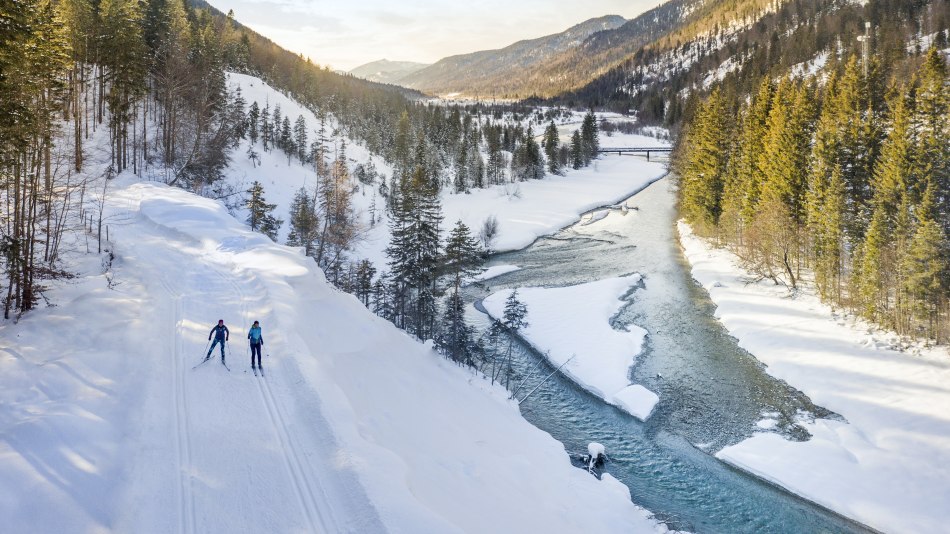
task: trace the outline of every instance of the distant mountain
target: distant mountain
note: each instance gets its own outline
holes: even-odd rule
[[[365,64],[355,68],[348,72],[354,76],[379,83],[393,84],[410,75],[431,65],[429,64],[404,61],[391,61],[383,59]]]
[[[399,85],[441,95],[459,93],[474,96],[488,96],[494,93],[498,96],[513,96],[523,88],[519,83],[525,71],[582,44],[585,40],[599,32],[609,31],[621,27],[627,20],[614,14],[588,20],[572,27],[563,32],[534,39],[520,41],[501,49],[483,51],[447,57],[430,66],[396,81]]]

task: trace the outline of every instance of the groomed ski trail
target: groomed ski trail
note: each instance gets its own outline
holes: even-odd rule
[[[300,375],[291,363],[282,366],[270,361],[268,378],[228,372],[219,365],[192,366],[201,360],[210,327],[222,317],[230,331],[228,359],[233,363],[242,357],[247,325],[252,314],[258,314],[276,330],[276,320],[266,314],[268,295],[250,272],[236,272],[228,257],[228,244],[221,244],[209,258],[207,244],[167,224],[171,219],[151,217],[140,205],[149,200],[134,186],[121,192],[124,219],[134,221],[117,232],[116,247],[139,277],[150,281],[158,302],[174,303],[155,307],[174,311],[155,314],[156,320],[167,323],[154,330],[174,338],[169,344],[170,372],[165,375],[164,402],[152,395],[142,409],[161,412],[163,404],[171,407],[169,426],[175,435],[152,432],[155,443],[139,443],[143,461],[160,461],[161,454],[150,449],[167,447],[177,464],[174,469],[142,470],[144,476],[131,481],[130,493],[176,495],[175,511],[166,508],[172,499],[156,499],[153,509],[127,511],[118,523],[137,532],[180,532],[184,534],[227,532],[384,532],[362,490],[328,466],[336,452],[325,428],[309,428],[322,418],[309,413],[303,425],[292,425],[303,409],[319,408],[319,398],[300,398],[314,393],[306,387],[300,392],[280,378],[286,368],[292,377]],[[280,353],[291,352],[280,346],[280,336],[269,335],[268,344]],[[332,505],[323,483],[335,484]],[[219,347],[215,347],[212,358],[220,358]],[[251,286],[252,299],[243,285]],[[339,522],[333,508],[344,519]]]

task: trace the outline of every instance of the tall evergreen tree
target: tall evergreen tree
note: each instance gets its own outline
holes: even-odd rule
[[[442,219],[437,186],[425,167],[417,166],[411,177],[400,186],[398,197],[393,199],[393,213],[390,220],[391,242],[386,251],[388,257],[393,289],[392,298],[394,323],[423,339],[431,339],[434,332],[436,308],[436,283],[440,261],[440,248],[439,226]]]
[[[542,144],[548,167],[548,171],[552,174],[559,174],[561,169],[559,157],[560,143],[558,131],[553,119],[546,128]]]
[[[277,208],[275,204],[267,203],[264,197],[264,192],[262,184],[256,180],[247,192],[250,196],[247,201],[246,205],[249,213],[247,221],[252,230],[262,232],[276,242],[278,231],[284,220],[273,217],[272,212]]]
[[[596,117],[591,109],[584,117],[581,128],[581,134],[583,150],[583,157],[585,165],[589,164],[593,159],[597,157],[599,149],[598,128]]]
[[[320,235],[319,231],[320,225],[316,207],[315,198],[305,187],[301,187],[295,195],[290,208],[290,230],[287,241],[287,245],[292,246],[303,247],[307,256],[316,256],[317,244]]]
[[[460,291],[463,277],[476,269],[481,260],[478,251],[477,242],[466,225],[459,220],[451,231],[447,239],[443,258],[445,271],[451,278],[451,290],[446,302],[437,343],[442,351],[456,362],[473,365],[477,350],[474,328],[466,323],[464,313],[464,304]]]
[[[584,148],[580,132],[579,130],[575,130],[572,135],[570,149],[570,159],[572,168],[576,170],[581,168],[585,165],[584,152]]]
[[[727,104],[720,91],[716,88],[697,113],[696,121],[687,134],[689,138],[689,151],[683,155],[683,160],[679,163],[681,180],[681,206],[688,221],[708,231],[716,226],[721,212],[721,198],[725,177],[732,128],[729,122]]]
[[[923,199],[917,211],[917,222],[907,254],[904,259],[904,269],[906,276],[904,280],[904,288],[910,300],[911,309],[916,319],[927,325],[927,336],[936,337],[939,325],[939,312],[946,299],[947,279],[947,239],[942,227],[935,218],[935,185],[928,183]]]

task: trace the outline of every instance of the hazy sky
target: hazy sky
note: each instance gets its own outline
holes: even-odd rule
[[[377,59],[413,61],[430,63],[449,55],[503,47],[516,41],[560,32],[575,24],[594,17],[610,14],[631,18],[664,2],[663,0],[408,0],[389,2],[382,0],[209,0],[212,5],[226,13],[233,8],[237,20],[288,49],[305,55],[317,63],[345,71]]]

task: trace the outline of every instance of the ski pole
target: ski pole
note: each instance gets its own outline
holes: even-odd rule
[[[211,343],[211,339],[209,337],[209,339],[204,350],[205,354],[206,352],[206,356],[207,358],[208,349]]]

